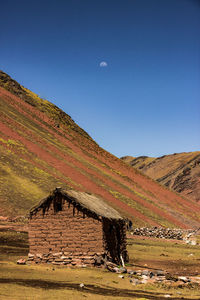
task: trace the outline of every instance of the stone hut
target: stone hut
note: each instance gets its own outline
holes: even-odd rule
[[[111,207],[100,198],[94,195],[88,193],[71,190],[64,190],[60,188],[56,188],[48,197],[41,201],[38,205],[31,209],[29,221],[29,256],[28,260],[36,263],[45,262],[61,265],[100,265],[108,261],[118,264],[122,264],[128,261],[128,257],[126,249],[126,226],[125,221],[116,210]]]

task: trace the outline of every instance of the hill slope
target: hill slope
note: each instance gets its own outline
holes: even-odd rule
[[[88,134],[82,129],[66,114],[50,102],[42,99],[13,80],[6,73],[0,72],[0,107],[1,111],[0,130],[0,215],[9,215],[13,216],[25,213],[51,190],[57,186],[61,186],[89,192],[102,196],[108,203],[133,220],[133,224],[139,226],[148,225],[177,227],[188,228],[200,226],[200,205],[192,201],[185,199],[163,187],[126,164],[122,161],[98,146]]]
[[[200,201],[200,150],[195,152],[181,153],[176,153],[172,155],[166,155],[161,157],[155,158],[143,156],[135,158],[130,156],[123,157],[122,160],[127,163],[141,171],[145,174],[154,179],[173,190],[174,190],[182,195],[187,197],[196,201]]]

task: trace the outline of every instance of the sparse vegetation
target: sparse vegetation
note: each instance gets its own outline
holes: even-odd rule
[[[146,266],[157,269],[163,269],[169,272],[174,275],[183,275],[191,274],[196,275],[200,274],[200,266],[198,262],[200,255],[200,245],[194,246],[188,245],[182,242],[173,241],[173,242],[160,239],[138,238],[134,236],[134,238],[128,240],[128,250],[130,257],[130,262],[139,266]]]
[[[0,296],[2,300],[7,299],[80,299],[117,299],[122,300],[127,299],[165,299],[165,295],[171,295],[171,299],[200,299],[199,284],[191,284],[178,287],[174,284],[167,285],[162,283],[151,284],[151,283],[133,286],[130,282],[130,278],[126,274],[124,279],[119,278],[117,274],[101,269],[86,269],[63,267],[57,267],[50,265],[30,265],[20,266],[16,264],[16,260],[27,256],[28,252],[27,234],[10,231],[0,231]],[[135,269],[153,268],[166,269],[173,271],[171,277],[175,277],[178,271],[181,273],[186,267],[188,272],[192,271],[192,267],[200,253],[200,248],[163,241],[158,241],[135,239],[132,239],[128,241],[129,254]],[[195,258],[187,255],[191,252],[194,254]],[[84,283],[84,288],[80,288],[80,283]],[[169,262],[173,255],[173,264]],[[160,254],[165,253],[165,256]],[[198,271],[200,272],[199,266]]]

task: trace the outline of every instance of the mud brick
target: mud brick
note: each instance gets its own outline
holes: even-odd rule
[[[60,234],[55,233],[53,237],[56,239],[60,238]]]
[[[89,257],[91,254],[91,256],[95,255],[95,249],[94,251],[90,251],[87,253]]]
[[[52,257],[58,257],[62,255],[62,252],[57,252],[59,253],[55,253],[51,254],[54,256]]]
[[[73,248],[67,248],[67,250],[68,250],[73,253],[74,253],[76,248],[75,247]]]
[[[67,263],[71,263],[72,259],[65,259],[64,262]]]
[[[97,252],[96,254],[97,256],[101,256],[105,253],[103,252]]]
[[[93,258],[92,256],[85,256],[81,258],[84,260],[89,260]]]
[[[29,243],[33,244],[34,242],[35,244],[35,238],[34,237],[32,238],[29,237]]]
[[[63,262],[54,262],[56,261],[52,262],[53,265],[63,265]]]
[[[83,255],[83,253],[81,252],[75,252],[74,255],[77,256],[82,257]]]
[[[67,262],[68,261],[63,261],[63,265],[71,265],[71,261]]]
[[[63,262],[63,259],[55,258],[55,260],[53,261],[58,262]]]
[[[42,256],[43,260],[44,259],[48,258],[48,253],[45,254],[45,252]]]
[[[28,237],[29,235],[29,239],[35,237],[35,234],[33,232],[29,232]]]
[[[84,260],[84,264],[89,265],[93,265],[95,262],[95,260]]]
[[[81,259],[77,259],[73,258],[71,262],[74,263],[81,263],[82,260]]]
[[[71,265],[74,266],[78,264],[80,264],[80,262],[72,261],[71,260]]]
[[[63,255],[60,257],[62,260],[68,259],[66,258],[69,258]]]

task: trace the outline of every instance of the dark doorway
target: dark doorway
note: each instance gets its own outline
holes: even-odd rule
[[[120,240],[121,242],[120,236],[120,232],[119,223],[118,225],[116,221],[111,221],[107,219],[106,218],[103,222],[103,228],[104,236],[105,248],[108,252],[108,254],[114,263],[119,264],[120,264]]]

